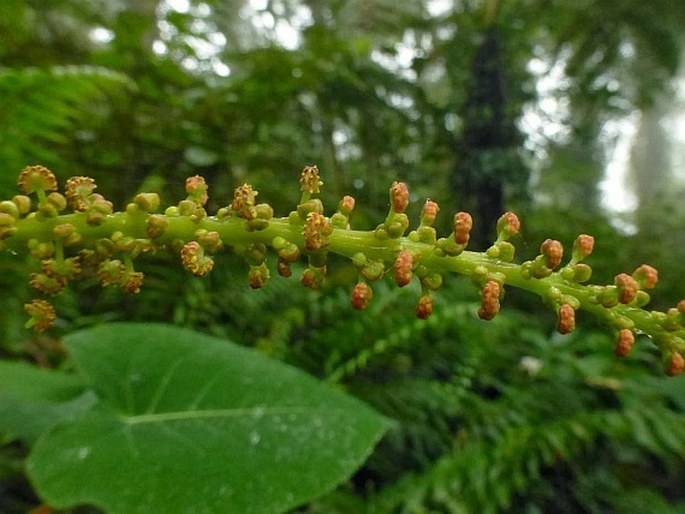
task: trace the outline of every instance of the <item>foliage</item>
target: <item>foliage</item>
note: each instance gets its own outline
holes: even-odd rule
[[[67,163],[56,155],[54,149],[70,140],[79,122],[94,114],[91,110],[81,108],[83,104],[94,103],[106,93],[113,93],[132,84],[125,75],[103,68],[91,66],[55,66],[49,69],[31,68],[18,69],[0,68],[0,97],[2,102],[0,111],[0,156],[3,166],[0,176],[0,190],[6,195],[14,188],[15,178],[11,170],[23,165],[27,159],[44,162],[57,168],[67,168]]]
[[[632,270],[647,261],[658,266],[662,280],[651,293],[653,308],[665,311],[683,297],[682,190],[649,160],[641,184],[662,186],[659,199],[640,186],[636,217],[620,221],[635,233],[612,229],[617,220],[601,208],[599,183],[613,144],[610,127],[617,118],[652,108],[656,99],[673,112],[672,78],[681,56],[685,12],[678,1],[527,0],[523,3],[485,0],[447,2],[275,0],[268,1],[56,0],[49,2],[4,1],[0,14],[0,120],[0,198],[14,195],[14,176],[25,164],[41,162],[55,169],[61,182],[71,175],[92,175],[114,205],[123,206],[141,191],[158,193],[165,204],[183,195],[183,178],[201,173],[213,187],[207,210],[215,213],[247,177],[277,212],[285,213],[300,201],[296,188],[284,187],[284,177],[308,162],[319,162],[326,173],[323,203],[333,207],[343,194],[354,194],[357,201],[352,220],[356,228],[370,229],[387,214],[386,186],[398,179],[412,184],[409,218],[418,219],[421,198],[437,200],[445,211],[465,210],[483,199],[449,190],[450,176],[469,157],[465,171],[490,173],[503,188],[503,208],[492,209],[492,225],[477,225],[474,234],[486,249],[499,212],[513,208],[526,223],[515,239],[519,261],[534,260],[545,237],[570,244],[581,231],[597,237],[591,263],[594,283],[611,284],[618,270]],[[494,511],[505,512],[682,512],[683,451],[677,423],[682,423],[682,378],[663,380],[659,356],[641,335],[627,360],[610,354],[615,341],[579,310],[577,331],[558,336],[556,315],[536,297],[507,286],[506,308],[488,324],[477,321],[478,288],[454,276],[432,295],[435,310],[428,320],[415,319],[416,301],[424,292],[416,280],[400,290],[383,280],[371,282],[375,295],[365,311],[351,312],[349,293],[361,271],[350,262],[329,260],[326,279],[317,291],[291,285],[293,280],[274,275],[266,288],[245,288],[245,257],[239,252],[217,253],[213,272],[198,280],[160,253],[133,261],[146,282],[137,296],[102,287],[95,276],[82,276],[52,300],[59,315],[54,328],[37,336],[25,330],[23,305],[34,295],[26,280],[38,263],[3,250],[0,259],[0,357],[72,373],[61,339],[80,329],[113,321],[168,322],[228,339],[298,367],[358,397],[395,422],[362,468],[337,490],[298,509],[309,513]],[[47,401],[39,418],[20,410],[28,442],[4,433],[0,436],[0,512],[26,512],[41,502],[23,473],[32,438],[62,409]],[[504,120],[512,146],[478,153],[462,142],[489,113],[474,102],[478,53],[490,31],[501,47],[493,72],[501,78]],[[28,385],[6,370],[0,380],[5,390]],[[434,225],[440,234],[454,229],[444,211]],[[309,263],[292,263],[293,274],[300,276]],[[68,377],[61,392],[71,395]],[[88,401],[67,408],[88,409]]]
[[[6,363],[2,368],[6,379],[0,409],[3,429],[35,442],[26,468],[40,495],[56,507],[66,507],[92,502],[110,512],[148,512],[162,507],[166,512],[280,512],[325,492],[356,468],[385,429],[386,422],[365,406],[289,367],[214,338],[161,325],[120,324],[76,332],[65,341],[79,378]],[[184,486],[171,493],[167,484],[183,482]],[[269,387],[259,382],[264,375],[274,378]]]

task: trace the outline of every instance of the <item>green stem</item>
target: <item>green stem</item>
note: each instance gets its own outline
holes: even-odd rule
[[[335,228],[329,238],[328,252],[349,258],[361,252],[371,260],[384,261],[389,268],[392,264],[401,248],[419,257],[421,264],[438,273],[456,273],[470,277],[479,268],[503,277],[506,286],[519,288],[536,294],[546,301],[553,299],[555,292],[576,297],[580,303],[580,308],[593,314],[600,320],[615,327],[628,320],[634,330],[650,335],[661,349],[685,351],[685,328],[669,332],[660,325],[654,314],[634,306],[620,304],[609,309],[596,302],[589,287],[566,280],[558,272],[544,278],[524,278],[520,265],[492,259],[484,253],[465,251],[456,256],[443,256],[435,254],[435,244],[413,241],[407,237],[380,239],[373,232]],[[152,241],[157,247],[165,247],[178,240],[185,242],[195,239],[195,233],[200,229],[217,232],[226,246],[260,243],[270,245],[277,236],[295,244],[304,252],[304,239],[301,225],[294,225],[285,218],[273,218],[264,230],[250,231],[245,220],[237,217],[221,219],[210,215],[196,222],[185,216],[167,216],[168,227],[161,236]],[[93,247],[100,238],[110,238],[116,231],[135,238],[147,239],[146,214],[118,212],[106,217],[98,226],[88,225],[84,213],[74,213],[43,220],[30,216],[16,221],[17,231],[3,242],[8,249],[20,253],[28,253],[27,242],[32,239],[47,241],[54,240],[52,229],[58,224],[72,223],[82,238],[77,248]],[[62,245],[57,242],[57,259],[63,259]]]

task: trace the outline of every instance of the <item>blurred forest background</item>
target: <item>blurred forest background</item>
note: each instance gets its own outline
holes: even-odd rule
[[[229,202],[234,187],[247,180],[283,216],[299,201],[298,175],[304,165],[317,164],[322,171],[324,204],[333,207],[344,193],[357,197],[353,226],[368,229],[384,219],[388,189],[394,179],[409,182],[415,217],[426,196],[440,203],[443,233],[449,230],[450,211],[470,210],[476,222],[474,248],[484,248],[494,235],[494,222],[505,209],[514,209],[523,220],[522,257],[534,256],[541,241],[550,236],[569,246],[579,232],[596,236],[593,282],[604,282],[647,261],[660,271],[661,281],[652,298],[655,307],[666,308],[685,296],[685,8],[683,0],[428,0],[2,0],[0,7],[0,197],[14,196],[18,172],[27,164],[46,164],[63,181],[74,174],[94,176],[102,193],[120,208],[139,191],[157,191],[167,203],[183,197],[184,177],[201,173],[210,184],[210,211]],[[379,285],[369,311],[351,314],[348,297],[356,275],[346,263],[332,261],[330,279],[321,291],[306,290],[278,277],[260,291],[248,291],[245,265],[233,255],[221,255],[211,276],[198,280],[162,259],[145,264],[146,286],[139,296],[125,297],[86,281],[57,298],[59,323],[50,337],[25,332],[22,304],[29,298],[27,264],[6,253],[0,257],[0,355],[50,365],[60,362],[58,335],[106,320],[159,320],[213,333],[256,348],[347,389],[398,422],[350,483],[300,511],[314,513],[609,512],[685,512],[685,378],[664,379],[658,356],[644,340],[625,361],[612,356],[613,340],[588,318],[572,336],[555,335],[553,314],[536,299],[510,290],[502,314],[489,324],[476,320],[477,293],[466,281],[447,276],[432,319],[423,323],[413,318],[417,289]],[[24,447],[0,438],[0,512],[22,512],[38,503],[21,473]]]

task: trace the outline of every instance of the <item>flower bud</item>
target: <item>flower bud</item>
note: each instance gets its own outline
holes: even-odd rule
[[[575,328],[575,311],[573,307],[567,303],[563,303],[560,307],[558,311],[558,318],[557,329],[560,334],[567,334],[572,332]]]
[[[391,187],[390,192],[391,207],[395,213],[404,213],[409,203],[409,195],[407,183],[394,181]]]
[[[28,196],[24,195],[16,195],[12,198],[12,202],[16,205],[18,209],[20,214],[24,215],[29,213],[31,209],[31,200]]]
[[[540,248],[541,253],[546,259],[546,265],[550,270],[554,270],[560,265],[563,254],[563,247],[559,241],[551,239],[547,239],[542,244]]]
[[[470,232],[473,227],[473,221],[471,215],[466,212],[457,212],[454,217],[454,241],[458,244],[463,245],[467,244],[470,238]]]
[[[574,264],[580,262],[592,253],[594,246],[594,237],[586,234],[578,235],[574,242],[572,252],[572,263]]]
[[[65,223],[57,225],[53,228],[53,234],[57,237],[62,239],[66,239],[70,237],[75,233],[76,229],[74,225],[70,223]]]
[[[186,243],[181,250],[181,257],[183,265],[190,273],[197,277],[204,276],[212,270],[214,263],[212,259],[204,255],[204,251],[201,245],[196,241],[191,241]]]
[[[318,289],[321,285],[325,276],[327,269],[325,266],[321,267],[311,267],[311,266],[305,269],[301,277],[301,283],[306,287],[313,289]]]
[[[108,259],[101,262],[96,273],[98,279],[103,286],[120,285],[124,277],[125,270],[125,266],[120,260],[116,259],[110,260]]]
[[[364,277],[369,280],[379,280],[383,275],[385,271],[385,267],[383,262],[379,261],[370,261],[362,268],[361,272]]]
[[[646,264],[643,264],[636,269],[633,273],[632,276],[637,282],[642,289],[650,289],[654,288],[658,281],[658,273],[656,269]]]
[[[18,185],[22,193],[29,194],[38,191],[52,191],[57,190],[58,187],[56,177],[50,170],[43,166],[39,165],[25,167],[19,175]]]
[[[614,350],[615,355],[620,357],[624,357],[628,355],[632,349],[635,343],[635,337],[633,332],[629,329],[623,329],[619,331],[617,339],[617,343]]]
[[[37,207],[37,214],[36,219],[40,219],[53,218],[57,217],[59,213],[55,205],[48,201],[40,202]]]
[[[373,290],[366,282],[360,282],[356,284],[353,290],[351,298],[351,303],[354,309],[363,310],[367,308],[369,302],[373,296]]]
[[[267,264],[263,263],[257,266],[251,266],[248,275],[248,281],[250,288],[257,289],[263,287],[267,282],[270,277],[270,273]]]
[[[9,214],[0,212],[0,227],[14,227],[16,224],[16,218]]]
[[[264,203],[255,205],[254,212],[255,216],[254,219],[248,220],[247,228],[250,230],[257,231],[266,229],[269,225],[270,220],[273,218],[273,209],[270,204]]]
[[[42,332],[51,326],[56,319],[56,315],[53,305],[44,300],[36,299],[31,302],[23,306],[25,310],[31,319],[25,324],[26,328],[32,327],[38,332]]]
[[[67,286],[67,280],[65,277],[56,274],[50,275],[43,273],[32,273],[30,276],[30,285],[37,291],[43,294],[54,296],[61,292]]]
[[[159,208],[161,201],[157,193],[140,193],[134,197],[133,203],[138,207],[141,211],[149,213],[154,212]]]
[[[314,212],[310,212],[306,220],[303,232],[305,249],[312,251],[320,250],[328,245],[328,237],[332,232],[332,226],[329,220],[321,214]]]
[[[482,303],[480,308],[478,311],[478,315],[481,319],[488,320],[492,320],[499,311],[500,307],[499,297],[500,293],[500,285],[496,282],[491,280],[486,283],[482,291]]]
[[[33,238],[28,241],[27,245],[29,249],[31,256],[35,258],[40,260],[49,258],[53,256],[55,250],[53,242],[42,242]]]
[[[520,221],[516,214],[512,212],[505,212],[499,219],[497,223],[497,241],[505,241],[519,233],[521,225]]]
[[[426,319],[432,314],[433,306],[433,302],[432,297],[426,294],[421,296],[417,304],[416,314],[419,319]]]
[[[120,285],[123,291],[128,294],[138,294],[144,278],[144,274],[141,272],[130,271],[125,273],[122,278]]]
[[[284,246],[278,250],[278,254],[279,258],[289,263],[296,262],[300,257],[300,251],[296,244],[286,241],[285,240]]]
[[[338,208],[339,212],[346,216],[350,216],[355,206],[355,198],[351,196],[347,195],[339,202]]]
[[[436,218],[439,211],[439,205],[435,202],[428,199],[425,203],[422,210],[421,224],[427,226],[432,226]]]
[[[166,230],[169,225],[169,221],[167,217],[162,215],[150,214],[152,215],[147,216],[146,221],[147,228],[146,229],[147,236],[152,239],[160,237]]]
[[[406,231],[409,225],[409,221],[408,216],[404,213],[395,213],[390,221],[386,221],[385,225],[385,229],[387,233],[388,237],[395,239],[400,238]]]
[[[59,212],[63,211],[67,206],[67,201],[65,197],[61,194],[57,192],[51,192],[47,197],[47,201]]]
[[[0,202],[0,214],[6,214],[10,216],[16,220],[20,217],[19,209],[16,203],[12,201],[7,200]]]
[[[682,374],[685,369],[685,360],[682,355],[678,352],[673,352],[670,356],[668,363],[666,371],[669,376],[676,376]]]
[[[614,283],[617,286],[619,295],[618,298],[619,302],[623,304],[627,304],[631,302],[636,298],[639,286],[636,280],[632,276],[622,273],[615,276]]]
[[[413,256],[405,250],[399,252],[394,264],[395,280],[398,286],[402,287],[410,283],[412,278]]]
[[[424,288],[430,290],[436,290],[440,288],[442,284],[443,278],[441,274],[435,271],[431,271],[421,278],[421,283]]]
[[[205,205],[208,199],[208,187],[204,178],[198,175],[186,179],[186,184],[185,188],[188,195],[188,199],[193,201],[201,206]]]
[[[316,194],[320,193],[320,187],[323,183],[319,178],[319,168],[314,164],[313,166],[306,166],[302,171],[300,179],[301,189],[302,193]]]
[[[255,203],[258,192],[253,190],[249,184],[245,183],[241,186],[237,187],[234,191],[234,199],[230,207],[241,217],[248,220],[254,219],[256,216]]]
[[[223,242],[220,235],[217,231],[208,231],[204,229],[201,229],[195,232],[195,236],[205,251],[211,254],[215,254],[223,248]]]
[[[279,275],[283,277],[288,278],[292,276],[292,270],[288,262],[284,260],[279,258],[278,262],[277,263],[277,271]]]
[[[89,197],[97,187],[93,179],[89,177],[79,176],[68,178],[65,187],[65,192],[68,203],[71,209],[77,212],[82,212],[87,210],[90,204]]]

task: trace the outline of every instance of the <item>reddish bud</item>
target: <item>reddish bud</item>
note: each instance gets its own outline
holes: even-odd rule
[[[292,270],[288,262],[282,259],[279,259],[277,265],[277,271],[279,275],[283,277],[288,278],[292,276]]]
[[[502,240],[506,240],[519,233],[521,225],[520,221],[516,214],[512,212],[505,212],[499,219],[497,223],[497,229],[498,239]]]
[[[369,302],[373,296],[373,290],[366,282],[360,282],[356,284],[353,290],[351,298],[351,303],[354,309],[363,310],[367,308]]]
[[[352,212],[355,206],[355,198],[351,196],[347,195],[339,202],[338,210],[346,216],[349,216]]]
[[[58,187],[56,177],[48,168],[40,165],[36,165],[34,166],[28,166],[23,169],[19,176],[18,185],[22,193],[27,194],[37,191],[55,191]]]
[[[632,276],[622,273],[615,276],[614,283],[618,289],[619,295],[618,299],[620,303],[627,304],[633,301],[637,295],[639,288],[637,281]]]
[[[546,257],[547,263],[547,267],[552,270],[556,268],[560,265],[563,254],[563,247],[559,241],[551,239],[546,239],[542,244],[540,248],[541,253]]]
[[[409,252],[402,250],[398,255],[395,261],[394,267],[395,273],[395,280],[398,286],[402,287],[410,283],[412,277],[413,257]]]
[[[423,225],[432,226],[440,209],[437,203],[428,199],[423,206],[421,222]]]
[[[637,281],[641,288],[646,289],[650,289],[654,288],[658,281],[658,273],[656,269],[646,264],[640,266],[633,272],[632,277]]]
[[[189,199],[202,206],[204,206],[208,199],[208,187],[205,180],[202,176],[196,175],[197,176],[190,177],[186,179],[186,184],[185,189],[189,196]]]
[[[628,355],[632,349],[635,343],[635,338],[634,333],[628,328],[620,330],[617,339],[617,343],[614,350],[615,355],[620,357],[624,357]]]
[[[470,236],[470,232],[473,227],[473,221],[471,215],[466,212],[457,212],[454,217],[454,239],[457,244],[463,245],[468,243]]]
[[[419,300],[417,305],[416,312],[417,317],[421,319],[426,319],[432,314],[433,306],[433,302],[432,298],[428,295],[423,295]]]
[[[300,177],[301,191],[307,193],[320,193],[320,186],[324,185],[319,179],[319,168],[315,165],[313,166],[306,166],[303,170]]]
[[[574,258],[576,262],[579,262],[592,253],[594,246],[594,237],[586,234],[581,234],[575,239],[572,252]]]
[[[26,328],[32,327],[38,332],[42,332],[51,326],[54,322],[56,318],[56,314],[53,305],[44,300],[37,299],[23,306],[25,310],[31,319],[26,324]]]
[[[491,280],[486,283],[482,291],[482,303],[480,308],[478,311],[478,315],[481,319],[488,320],[492,320],[499,311],[500,307],[499,297],[500,291],[500,285],[496,282]]]
[[[677,352],[673,352],[668,363],[667,372],[668,376],[676,376],[682,374],[685,369],[685,360],[681,354]]]
[[[685,299],[682,299],[677,305],[677,309],[681,314],[685,315]]]
[[[395,213],[403,213],[406,209],[409,203],[409,195],[407,183],[394,181],[391,187],[390,194],[392,208]]]
[[[571,305],[566,303],[561,305],[558,311],[558,320],[557,329],[560,334],[567,334],[572,332],[575,328],[575,311]]]

